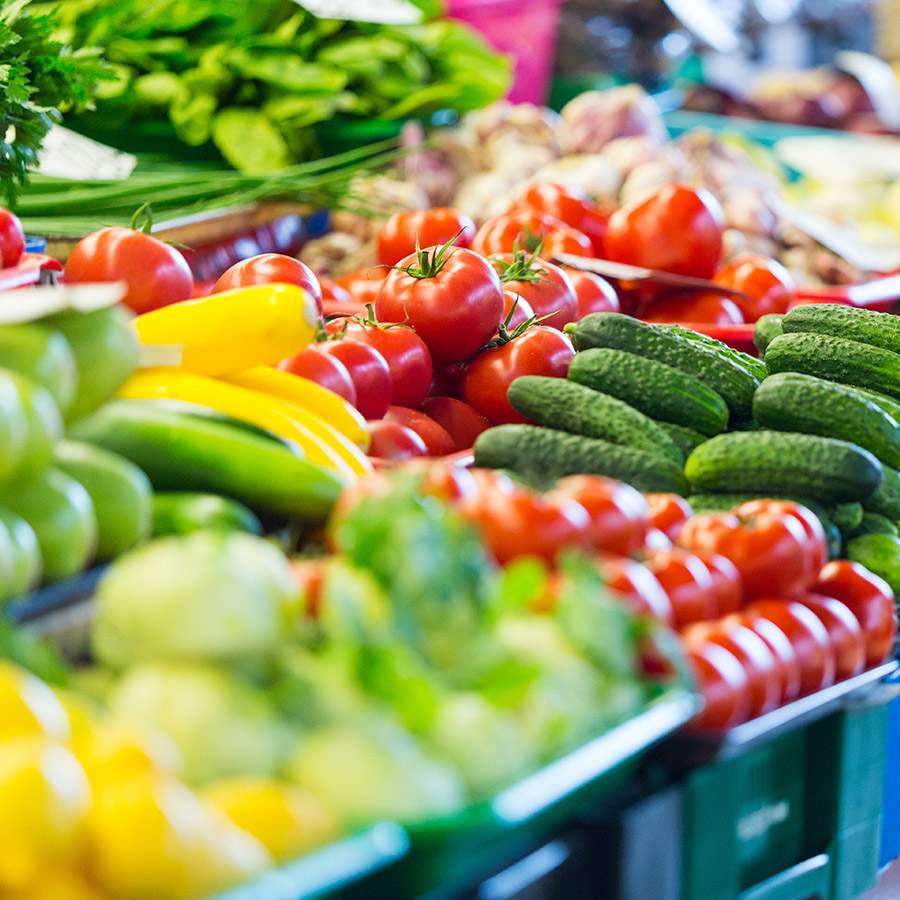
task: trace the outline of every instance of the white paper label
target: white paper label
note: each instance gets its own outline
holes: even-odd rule
[[[422,20],[422,11],[406,0],[293,0],[299,5],[320,18],[342,19],[396,25],[416,24]]]
[[[46,136],[39,156],[38,173],[47,176],[77,180],[123,180],[129,178],[137,163],[137,158],[133,155],[121,152],[71,131],[56,124]]]

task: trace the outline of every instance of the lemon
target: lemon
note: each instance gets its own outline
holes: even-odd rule
[[[159,732],[148,732],[131,726],[114,722],[105,722],[96,726],[86,738],[79,744],[77,752],[92,783],[118,780],[158,774],[177,775],[180,770],[181,761],[177,747],[167,736]]]
[[[71,860],[80,849],[90,800],[90,790],[84,771],[71,751],[61,745],[38,738],[21,738],[0,743],[0,848],[0,888],[24,888],[48,865]]]
[[[218,782],[204,792],[205,799],[237,826],[252,835],[263,844],[276,860],[283,861],[296,857],[333,839],[338,833],[337,817],[313,794],[300,787],[265,778],[237,777]]]
[[[69,869],[44,870],[34,883],[23,889],[11,894],[4,894],[4,900],[107,900],[108,896],[92,885],[76,872]]]
[[[45,736],[65,743],[70,737],[70,724],[64,706],[52,690],[43,682],[23,669],[7,661],[0,661],[0,742],[4,739],[29,736]]]

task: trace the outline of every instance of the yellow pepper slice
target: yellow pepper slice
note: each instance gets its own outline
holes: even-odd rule
[[[170,305],[137,317],[135,325],[141,343],[146,346],[163,346],[183,369],[209,375],[218,375],[237,372],[255,366],[275,363],[300,351],[314,338],[317,325],[317,311],[313,300],[303,289],[295,285],[277,283],[252,286]]]
[[[223,380],[235,385],[255,390],[287,401],[316,414],[364,450],[368,449],[370,438],[365,426],[365,418],[341,396],[311,380],[266,366],[259,366],[234,375],[225,376]]]

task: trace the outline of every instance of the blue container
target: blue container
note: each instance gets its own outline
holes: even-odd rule
[[[46,253],[47,241],[45,237],[26,235],[25,238],[25,252],[42,254]]]
[[[885,777],[884,782],[884,800],[879,865],[883,866],[900,857],[900,696],[889,704]]]

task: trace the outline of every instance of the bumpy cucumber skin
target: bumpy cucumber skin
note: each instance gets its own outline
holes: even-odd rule
[[[768,346],[774,338],[784,333],[783,328],[784,314],[766,314],[758,319],[755,325],[753,338],[754,344],[761,355],[764,355]]]
[[[863,520],[864,512],[862,505],[858,503],[844,503],[830,507],[828,512],[831,519],[840,530],[844,534],[860,526]]]
[[[531,421],[544,427],[604,440],[623,446],[627,446],[668,457],[681,466],[684,462],[684,455],[668,435],[652,419],[618,399],[565,379],[537,376],[524,376],[515,380],[508,390],[508,399],[513,407]]]
[[[845,532],[846,539],[849,540],[869,534],[885,534],[895,537],[900,536],[897,526],[893,521],[882,515],[870,512],[865,512],[862,517],[860,522],[856,527]]]
[[[595,313],[587,316],[572,328],[567,327],[577,350],[605,347],[622,350],[664,363],[699,378],[723,398],[735,420],[750,418],[753,394],[760,381],[732,360],[708,349],[698,342],[619,313]]]
[[[900,426],[878,407],[858,394],[837,383],[795,372],[784,372],[770,376],[764,381],[754,396],[753,409],[754,418],[767,428],[818,435],[848,441],[868,450],[885,463],[892,466],[900,466]]]
[[[827,380],[875,390],[900,399],[900,356],[890,351],[834,336],[802,332],[786,333],[772,341],[766,351],[765,360],[770,372],[800,372]]]
[[[664,457],[590,438],[527,425],[502,425],[483,432],[475,442],[475,466],[511,470],[527,476],[562,477],[575,474],[597,474],[619,479],[645,492],[670,492],[685,495],[687,483],[681,470],[675,463]]]
[[[711,439],[692,452],[685,465],[685,473],[695,493],[729,492],[809,496],[822,503],[863,501],[872,496],[881,482],[882,466],[871,453],[847,442],[811,435],[769,431],[728,433]]]
[[[886,581],[896,597],[900,596],[900,538],[886,534],[868,534],[849,541],[847,547],[847,558],[860,564]]]
[[[862,397],[875,405],[900,425],[900,401],[879,392],[855,386],[848,385],[844,385],[845,389],[854,393]]]
[[[698,446],[708,438],[699,432],[681,425],[667,422],[657,421],[657,425],[665,431],[682,452],[685,458]]]
[[[718,434],[726,427],[728,420],[728,407],[722,398],[698,378],[666,364],[621,350],[610,348],[597,348],[578,352],[570,365],[568,376],[569,380],[614,397],[655,419],[685,426],[706,435]]]
[[[767,371],[763,361],[756,357],[736,349],[721,341],[688,328],[675,324],[666,324],[654,323],[654,327],[659,330],[668,331],[676,335],[692,341],[725,358],[730,360],[747,371],[750,375],[758,380],[765,379]]]
[[[785,333],[797,332],[822,334],[839,337],[900,354],[900,321],[892,314],[835,304],[811,304],[796,307],[785,315],[782,326]]]
[[[867,511],[882,515],[893,521],[900,521],[900,472],[886,464],[883,468],[883,478],[876,492],[862,504]]]

